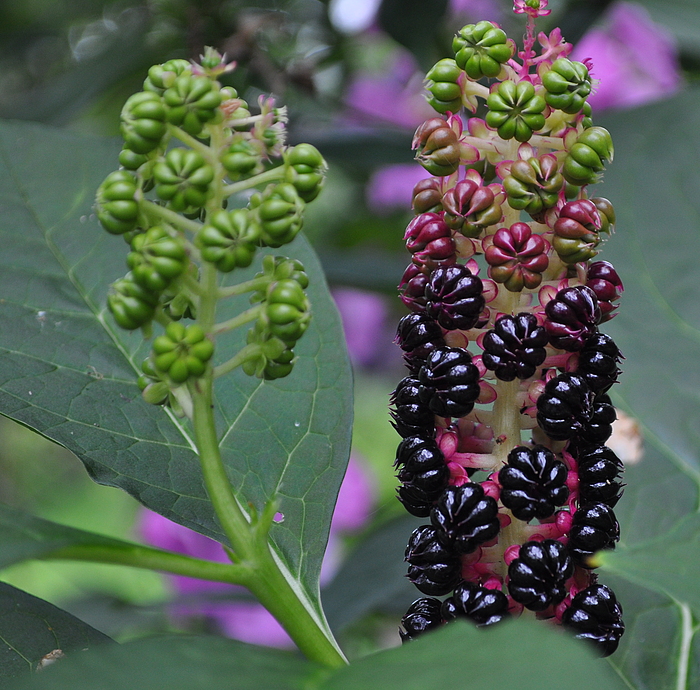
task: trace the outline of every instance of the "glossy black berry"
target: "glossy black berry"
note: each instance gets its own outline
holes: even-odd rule
[[[458,487],[447,487],[431,511],[431,521],[441,542],[460,553],[465,554],[473,552],[479,545],[492,539],[498,534],[500,527],[498,516],[498,503],[491,497],[486,495],[480,484],[468,483]]]
[[[444,346],[443,332],[437,323],[426,315],[421,313],[413,313],[405,316],[399,321],[395,340],[406,354],[407,362],[411,365],[415,359],[418,367],[425,360],[434,349]]]
[[[493,329],[485,334],[482,344],[484,349],[483,362],[487,369],[494,371],[497,378],[510,382],[516,378],[525,379],[531,377],[535,372],[537,367],[544,362],[546,355],[545,347],[549,339],[544,328],[538,325],[536,318],[531,314],[524,312],[515,316],[504,315],[497,319]]]
[[[619,641],[625,630],[624,624],[622,620],[622,608],[617,601],[614,592],[604,585],[594,584],[577,594],[573,599],[571,605],[564,613],[562,619],[563,625],[572,630],[577,638],[588,640],[594,644],[604,657],[610,655],[617,649]]]
[[[410,513],[419,517],[427,517],[434,503],[441,495],[449,480],[450,473],[444,461],[444,457],[433,438],[426,436],[411,436],[403,440],[397,450],[395,465],[399,470],[398,477],[402,484],[398,491],[399,499]]]
[[[468,330],[475,326],[485,305],[485,300],[482,294],[483,290],[483,284],[480,278],[472,274],[466,266],[455,264],[451,266],[439,267],[432,271],[425,289],[426,311],[429,316],[434,319],[446,330]]]
[[[585,424],[581,430],[577,431],[577,441],[581,446],[592,445],[600,445],[605,443],[609,439],[612,434],[612,425],[617,417],[616,411],[609,398],[606,394],[600,394],[594,400],[590,420]]]
[[[427,525],[417,528],[411,535],[405,554],[405,559],[409,564],[407,577],[420,591],[427,595],[438,596],[446,594],[454,589],[461,581],[461,563],[458,555],[452,550],[444,546],[437,538],[437,531],[431,526]]]
[[[613,451],[606,446],[602,445],[584,450],[578,456],[579,501],[582,505],[592,503],[604,503],[613,509],[622,494],[622,484],[618,481],[623,471],[623,464]]]
[[[445,466],[443,453],[439,448],[435,440],[431,436],[415,435],[406,438],[398,445],[396,456],[395,467],[403,469],[411,473],[419,473]]]
[[[534,518],[543,519],[552,515],[557,507],[565,504],[569,494],[566,482],[568,472],[563,462],[557,459],[552,451],[540,445],[530,448],[518,446],[509,453],[507,463],[499,472],[498,478],[502,488],[500,496],[501,502],[520,520],[529,521]]]
[[[590,424],[593,414],[594,395],[583,378],[576,374],[564,373],[555,377],[546,383],[544,390],[537,400],[537,422],[541,429],[551,438],[557,440],[565,440],[577,435],[584,434]]]
[[[559,541],[549,539],[542,541],[529,541],[521,546],[519,556],[510,563],[508,570],[508,589],[513,599],[530,610],[542,611],[551,605],[560,603],[566,595],[565,581],[573,574],[574,565],[566,547]]]
[[[508,615],[508,599],[502,591],[489,589],[472,582],[463,582],[455,590],[452,596],[445,600],[442,604],[442,617],[446,622],[458,617],[465,617],[476,623],[478,627],[488,626],[499,622]]]
[[[576,373],[584,377],[590,387],[596,394],[607,391],[617,380],[620,370],[617,365],[622,358],[621,352],[611,337],[602,333],[596,333],[588,339],[579,353],[579,361]]]
[[[598,502],[581,506],[574,514],[572,526],[569,533],[569,549],[574,559],[584,567],[591,567],[588,563],[588,558],[596,552],[605,549],[614,549],[616,543],[619,539],[619,525],[613,509],[605,503]]]
[[[420,400],[425,404],[437,415],[443,417],[462,417],[471,412],[480,393],[478,368],[474,365],[468,352],[459,348],[441,347],[432,351],[419,371],[420,388],[419,393]]]
[[[551,343],[554,347],[573,352],[581,350],[586,342],[597,330],[597,325],[601,319],[601,314],[596,295],[591,289],[585,286],[576,286],[562,289],[557,294],[545,307],[546,319],[544,324]]]
[[[401,621],[402,629],[398,630],[403,643],[414,639],[423,633],[441,626],[445,622],[442,617],[441,612],[442,602],[438,599],[426,597],[416,600],[409,608]]]
[[[393,408],[390,412],[393,426],[403,438],[418,434],[426,435],[434,432],[435,420],[435,414],[419,399],[419,379],[409,376],[400,381],[390,398]]]

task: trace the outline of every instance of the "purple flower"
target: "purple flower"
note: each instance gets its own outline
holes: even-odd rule
[[[180,620],[192,617],[205,617],[213,621],[224,635],[250,643],[279,647],[293,647],[293,642],[275,618],[257,602],[231,601],[218,601],[201,604],[176,604],[172,610],[173,617]],[[321,573],[321,583],[329,582],[342,561],[343,549],[340,537],[343,533],[357,531],[367,524],[374,506],[375,494],[371,478],[363,462],[352,455],[339,494],[331,525],[328,545]],[[198,558],[225,563],[230,562],[221,544],[144,508],[140,515],[137,530],[144,541],[153,546]],[[222,583],[172,575],[168,577],[175,593],[181,595],[218,592],[222,594],[242,592],[243,588]]]
[[[405,210],[411,206],[413,188],[417,182],[431,176],[420,164],[412,163],[410,164],[397,164],[385,166],[375,170],[366,188],[366,197],[369,208],[379,214],[384,214],[397,209]]]
[[[593,64],[592,76],[600,82],[595,91],[588,99],[594,109],[619,108],[633,107],[668,96],[680,88],[681,80],[675,44],[665,29],[652,21],[645,9],[635,4],[624,2],[616,2],[608,13],[604,26],[590,30],[575,47],[570,59],[581,61],[590,58]]]

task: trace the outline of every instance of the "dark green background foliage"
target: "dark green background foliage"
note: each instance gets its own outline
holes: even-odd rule
[[[329,187],[309,216],[308,233],[332,282],[393,292],[406,260],[399,241],[408,213],[377,217],[362,202],[363,185],[377,165],[411,160],[409,131],[386,125],[349,130],[337,124],[345,80],[359,67],[354,36],[339,35],[327,20],[325,3],[308,0],[260,3],[177,0],[114,3],[7,0],[0,9],[0,115],[43,124],[5,122],[0,133],[0,411],[74,451],[97,481],[125,489],[147,506],[206,535],[221,538],[199,477],[186,425],[142,401],[132,380],[145,351],[138,334],[118,333],[103,306],[107,283],[125,273],[122,241],[100,231],[91,214],[94,189],[116,163],[117,141],[90,134],[115,134],[121,102],[139,87],[148,65],[172,57],[194,57],[209,43],[240,62],[231,82],[253,103],[260,91],[275,91],[290,107],[292,141],[309,140],[319,146],[332,165]],[[1,675],[7,688],[296,688],[423,688],[443,683],[475,690],[497,687],[668,690],[700,684],[699,510],[700,458],[700,267],[700,91],[696,85],[700,55],[700,11],[695,0],[644,0],[640,3],[679,40],[687,87],[671,100],[595,119],[612,132],[617,151],[599,191],[616,205],[618,229],[600,256],[613,262],[626,284],[619,316],[605,327],[625,353],[624,376],[614,390],[615,403],[640,421],[646,444],[643,461],[627,468],[625,496],[616,508],[623,534],[618,550],[602,557],[601,579],[613,587],[624,606],[627,630],[618,652],[607,661],[592,660],[586,648],[547,626],[521,620],[486,632],[456,624],[407,646],[368,656],[337,673],[328,673],[292,654],[212,637],[172,636],[115,644],[86,624],[47,603],[5,585],[0,592]],[[235,373],[216,392],[227,467],[242,497],[260,506],[275,489],[280,489],[285,522],[275,527],[275,542],[292,571],[314,599],[335,494],[342,478],[350,434],[349,373],[338,319],[312,248],[301,238],[291,248],[312,273],[313,326],[300,345],[300,361],[291,378],[264,384]],[[403,577],[405,539],[417,522],[387,503],[323,594],[329,621],[355,656],[377,649],[377,638],[366,633],[387,613],[393,625],[416,594]],[[403,4],[385,0],[380,15],[381,28],[428,66],[447,53],[451,33],[444,2]],[[0,521],[0,565],[43,555],[68,544],[103,543],[107,539],[3,509]],[[384,421],[387,394],[401,374],[396,370],[356,379],[360,411],[355,442],[389,450],[397,439]],[[568,37],[584,32],[609,2],[553,2],[549,26],[561,23]],[[340,71],[336,87],[317,93],[312,76],[327,67]],[[59,647],[69,657],[37,675],[32,670],[41,657]],[[522,35],[522,24],[512,18],[509,34]],[[239,344],[233,337],[222,347],[232,353]]]

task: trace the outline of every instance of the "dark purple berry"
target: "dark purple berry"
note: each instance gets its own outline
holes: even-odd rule
[[[576,436],[585,434],[590,425],[594,410],[594,395],[588,386],[583,377],[569,373],[563,373],[548,381],[545,386],[544,390],[537,400],[537,422],[541,429],[551,438],[557,440],[565,440]]]
[[[500,527],[498,516],[498,504],[492,497],[485,495],[481,485],[474,483],[468,483],[458,487],[450,486],[442,494],[431,511],[431,521],[436,529],[436,534],[442,542],[464,555],[473,552],[479,545],[492,539],[498,534]]]
[[[596,394],[607,391],[617,380],[620,370],[617,365],[623,357],[619,349],[610,336],[602,333],[596,333],[588,339],[579,353],[578,367],[576,373],[584,377],[590,387]]]
[[[620,298],[620,293],[624,290],[622,282],[612,264],[606,261],[598,261],[593,263],[588,267],[587,275],[586,286],[593,290],[596,295],[602,315],[601,323],[614,318],[617,305],[612,303],[616,301]]]
[[[522,545],[518,557],[510,563],[508,570],[509,583],[508,588],[513,599],[532,611],[543,611],[551,605],[560,603],[566,596],[565,582],[573,573],[574,565],[566,547],[559,541],[549,539],[542,541],[529,541]]]
[[[406,438],[398,445],[395,463],[395,467],[404,469],[408,472],[413,473],[419,473],[439,468],[445,466],[443,453],[439,448],[435,440],[431,437],[416,435]]]
[[[452,596],[445,600],[442,605],[442,616],[444,620],[449,621],[457,617],[465,617],[476,623],[478,627],[483,627],[500,622],[504,617],[508,616],[508,600],[505,594],[498,590],[489,589],[472,582],[462,582],[455,590]]]
[[[420,388],[419,393],[420,399],[437,415],[443,417],[462,417],[471,412],[480,393],[478,368],[474,365],[468,352],[459,348],[441,347],[432,351],[419,371]]]
[[[545,347],[549,339],[544,328],[538,325],[535,317],[531,314],[524,312],[515,316],[504,315],[497,319],[493,329],[485,334],[482,345],[484,349],[483,362],[487,369],[494,371],[497,378],[510,382],[516,378],[525,379],[531,377],[535,372],[537,367],[544,362],[546,355]]]
[[[574,559],[584,567],[592,567],[587,564],[587,559],[596,552],[605,549],[614,549],[616,543],[619,539],[619,525],[613,509],[601,501],[581,506],[574,514],[572,526],[569,535],[569,549]]]
[[[518,446],[509,453],[507,463],[499,472],[498,478],[502,488],[500,498],[504,506],[512,511],[514,516],[520,520],[529,521],[533,518],[542,519],[549,517],[555,512],[556,507],[565,504],[569,494],[566,482],[568,472],[563,462],[557,459],[552,451],[541,445],[531,448]]]
[[[453,330],[457,329],[466,330],[473,328],[477,324],[481,312],[485,305],[485,300],[482,294],[483,290],[483,284],[480,278],[472,274],[466,266],[456,264],[451,266],[436,268],[431,274],[425,290],[426,306],[426,311],[429,316],[437,321],[445,330]]]
[[[562,619],[563,625],[572,630],[578,639],[584,639],[594,643],[604,657],[610,655],[617,649],[619,641],[625,630],[624,624],[622,620],[622,608],[617,601],[614,592],[604,585],[594,584],[577,594],[573,599],[570,606],[564,613]]]
[[[462,579],[461,574],[461,563],[458,555],[450,549],[446,548],[438,539],[436,530],[428,525],[415,529],[411,536],[406,550],[405,559],[409,564],[407,577],[422,593],[434,596],[444,595],[453,590]]]
[[[557,294],[545,307],[546,319],[544,324],[551,343],[554,347],[573,352],[581,349],[585,343],[597,330],[597,325],[600,321],[601,314],[596,295],[591,289],[585,286],[575,286],[560,290]]]
[[[426,300],[425,297],[425,288],[427,284],[428,277],[418,265],[411,263],[404,272],[401,282],[398,287],[402,302],[410,309],[415,312],[421,312],[425,311]]]
[[[433,598],[422,598],[415,601],[409,608],[401,621],[402,628],[399,633],[403,642],[414,639],[423,633],[441,626],[445,622],[442,617],[441,612],[441,608],[442,604],[440,600]]]
[[[444,341],[442,330],[436,322],[423,314],[413,313],[403,317],[399,322],[395,340],[406,354],[408,361],[418,360],[417,366],[430,355],[433,350],[440,347],[444,347]]]
[[[615,409],[607,395],[602,394],[595,399],[592,406],[592,412],[590,420],[578,434],[578,442],[583,448],[587,445],[600,445],[605,443],[609,439],[612,434],[612,423],[616,420],[617,416]]]
[[[419,379],[410,376],[403,379],[397,386],[390,398],[394,408],[390,413],[393,420],[392,425],[403,438],[414,435],[428,435],[434,433],[435,419],[434,413],[419,399]]]
[[[618,480],[623,470],[623,464],[613,451],[606,446],[603,445],[589,448],[578,455],[579,501],[582,505],[592,503],[604,503],[613,509],[622,494],[622,485]]]

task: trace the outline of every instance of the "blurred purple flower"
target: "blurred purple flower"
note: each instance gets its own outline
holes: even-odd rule
[[[379,214],[385,214],[397,209],[407,211],[411,206],[413,188],[417,182],[431,176],[420,164],[413,163],[411,164],[398,164],[381,167],[374,171],[366,188],[366,200],[370,209]]]
[[[241,601],[218,601],[207,603],[175,604],[172,612],[175,618],[204,617],[213,621],[224,635],[250,643],[279,647],[293,647],[293,642],[275,618],[258,603]],[[375,499],[374,486],[363,461],[352,454],[339,494],[330,529],[329,539],[321,574],[321,584],[328,582],[337,571],[343,556],[341,534],[360,530],[369,520]],[[137,531],[146,543],[167,550],[217,562],[230,562],[221,544],[145,508],[140,514]],[[218,592],[222,594],[244,591],[239,587],[181,576],[171,575],[169,579],[176,594],[183,595]]]
[[[677,91],[681,85],[676,46],[673,40],[665,29],[652,21],[646,10],[635,4],[624,2],[617,2],[609,9],[604,27],[590,29],[575,47],[570,57],[574,60],[582,61],[588,57],[593,61],[592,76],[600,82],[594,94],[588,99],[594,109],[619,108],[633,107],[665,97]]]
[[[383,359],[393,338],[393,328],[389,324],[389,310],[386,298],[376,293],[357,289],[356,288],[334,288],[332,293],[341,316],[350,359],[355,366],[370,367]]]

